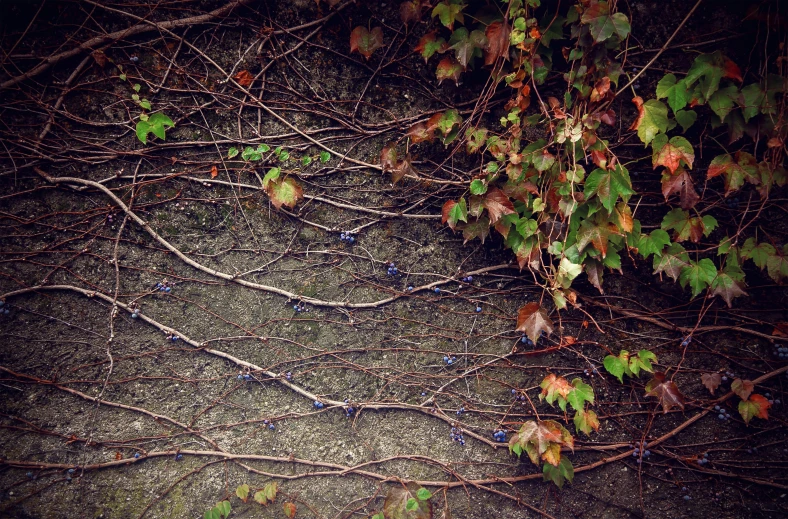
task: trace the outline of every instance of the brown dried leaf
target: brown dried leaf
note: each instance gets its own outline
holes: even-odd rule
[[[721,383],[721,375],[718,373],[705,373],[701,375],[701,380],[703,384],[710,392],[713,395]]]
[[[656,372],[651,380],[647,384],[645,388],[646,392],[646,396],[652,396],[657,398],[662,407],[665,414],[670,411],[671,407],[677,406],[683,410],[685,399],[674,382],[666,380],[665,372]]]
[[[247,70],[241,70],[233,76],[233,79],[240,85],[245,88],[249,87],[252,83],[254,78],[251,73]]]
[[[516,331],[525,333],[535,344],[544,330],[548,335],[551,334],[554,328],[553,323],[545,309],[535,302],[531,302],[520,308],[518,312],[517,325]]]
[[[485,51],[484,61],[485,65],[492,65],[500,57],[508,60],[509,41],[509,37],[511,30],[508,24],[499,21],[494,22],[487,26],[485,33],[487,40]]]
[[[675,174],[670,174],[667,169],[662,177],[662,192],[666,201],[673,194],[678,193],[680,197],[680,204],[682,209],[688,210],[694,207],[700,199],[695,189],[691,178],[687,171],[680,167]]]
[[[743,380],[736,378],[731,385],[731,390],[738,396],[743,400],[747,400],[753,391],[754,389],[754,383],[749,380]]]
[[[494,224],[498,222],[502,216],[509,214],[513,214],[516,212],[512,203],[508,196],[501,190],[495,187],[490,187],[485,198],[484,205],[488,212],[492,223]]]

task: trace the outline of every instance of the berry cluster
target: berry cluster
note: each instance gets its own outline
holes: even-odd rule
[[[263,422],[264,425],[268,425],[269,430],[275,430],[275,425],[267,419],[266,418]]]
[[[321,402],[316,400],[313,404],[316,409],[322,409],[324,406],[325,405]]]
[[[4,301],[0,301],[0,314],[5,315],[11,314],[10,313],[10,304],[7,305]]]
[[[702,457],[698,460],[698,464],[702,466],[706,465],[709,461],[708,457],[708,453],[704,453]]]
[[[531,339],[526,336],[522,336],[524,337],[521,337],[520,342],[526,345],[527,346],[535,346],[535,344]]]
[[[735,379],[736,377],[735,373],[726,371],[724,375],[721,377],[721,381],[724,382],[728,382],[730,378],[731,379]]]
[[[345,414],[347,418],[350,418],[355,412],[355,408],[351,406],[353,405],[348,405],[345,409]],[[350,404],[350,403],[349,399],[345,399],[344,402],[346,404]]]
[[[457,360],[456,356],[449,356],[445,355],[443,358],[443,360],[447,365],[451,365],[455,363]]]
[[[291,372],[289,370],[287,373],[286,371],[285,377],[287,381],[292,381],[293,376]]]
[[[473,282],[473,276],[466,276],[468,277],[463,277],[461,280],[462,282],[469,283]]]
[[[165,282],[160,282],[156,284],[154,289],[157,290],[167,293],[171,292],[172,288],[171,287],[167,281],[163,281]]]
[[[396,276],[400,273],[399,272],[394,262],[390,262],[388,265],[387,274],[389,276]]]
[[[460,443],[461,447],[465,445],[465,442],[462,431],[460,428],[456,427],[452,427],[451,430],[451,440]]]
[[[344,232],[340,233],[340,241],[346,243],[351,244],[355,243],[355,238],[348,232]]]
[[[594,375],[598,375],[599,373],[598,369],[595,367],[594,366],[591,370],[587,369],[584,369],[584,374],[589,377],[593,377]]]
[[[131,317],[133,319],[137,319],[139,316],[141,310],[136,302],[133,302],[129,304],[129,308],[132,312]]]
[[[724,421],[728,421],[731,417],[730,413],[724,408],[718,405],[715,405],[714,409],[718,414],[718,419]]]
[[[634,451],[632,456],[638,459],[635,461],[639,464],[642,463],[642,458],[647,458],[651,455],[651,451],[647,449],[649,443],[644,443],[642,451],[640,446],[634,447]]]
[[[774,355],[781,359],[784,359],[788,358],[788,347],[778,347],[775,343],[774,351]]]
[[[311,311],[307,308],[306,308],[303,302],[296,303],[298,304],[293,305],[293,310],[298,313]]]
[[[770,392],[766,392],[764,395],[768,400],[769,404],[774,405],[780,405],[782,400],[773,398]]]
[[[243,373],[239,371],[239,375],[238,373],[237,378],[239,380],[243,380],[248,381],[252,379],[252,375],[249,373]]]
[[[459,416],[467,410],[463,407],[465,406],[460,406],[458,410],[456,412],[457,415]]]
[[[739,207],[740,201],[739,197],[733,197],[731,198],[727,198],[725,202],[726,206],[732,209],[735,209]]]
[[[139,62],[139,57],[135,55],[132,55],[129,59],[130,62],[135,64]]]
[[[502,430],[497,430],[493,433],[493,437],[497,442],[502,443],[506,442],[506,432]]]
[[[691,335],[684,338],[681,343],[681,347],[686,347],[690,344],[692,339]]]
[[[515,389],[511,389],[511,394],[514,395],[516,401],[526,402],[526,396]]]

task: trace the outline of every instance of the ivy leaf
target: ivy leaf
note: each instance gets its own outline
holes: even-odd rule
[[[269,170],[263,178],[262,183],[264,189],[268,188],[271,181],[275,181],[279,178],[281,173],[281,168],[275,167]]]
[[[544,400],[551,405],[557,400],[558,400],[562,410],[565,410],[567,397],[573,389],[568,380],[563,377],[558,377],[553,374],[548,374],[543,380],[539,386],[543,389],[539,395],[540,401]]]
[[[689,263],[689,257],[682,245],[678,243],[673,243],[659,256],[655,256],[653,265],[654,269],[654,275],[664,273],[677,282],[682,271]]]
[[[668,123],[667,108],[664,103],[655,99],[650,99],[644,103],[640,96],[633,98],[633,102],[636,106],[639,112],[637,118],[630,127],[630,130],[637,130],[640,140],[647,145],[651,142],[658,133],[667,133]]]
[[[675,74],[666,74],[658,83],[656,89],[657,99],[667,98],[670,108],[676,113],[684,108],[690,100],[691,97],[686,84],[684,80],[677,81]]]
[[[441,53],[445,51],[447,47],[446,41],[441,37],[437,37],[436,31],[431,31],[423,36],[419,41],[414,50],[419,53],[425,59],[425,63],[437,52]]]
[[[652,142],[653,152],[652,161],[654,170],[659,166],[665,166],[672,174],[678,169],[682,161],[691,169],[694,161],[694,154],[692,146],[684,137],[678,136],[674,137],[667,141],[667,136],[660,139],[661,135]]]
[[[414,176],[418,176],[418,172],[413,168],[411,155],[407,154],[405,158],[397,163],[396,167],[391,171],[392,177],[392,183],[396,184],[399,181],[403,178],[408,175]]]
[[[724,59],[721,53],[718,51],[711,54],[703,54],[697,57],[694,61],[684,80],[688,87],[692,86],[696,81],[701,80],[699,89],[699,93],[702,97],[704,102],[709,99],[719,89],[719,83],[723,76]]]
[[[647,384],[645,388],[646,392],[646,396],[652,396],[657,398],[660,405],[662,406],[664,415],[668,413],[672,407],[677,406],[683,410],[685,399],[674,382],[666,380],[665,373],[657,372],[654,376]]]
[[[649,235],[641,234],[637,243],[637,250],[646,260],[651,254],[655,254],[658,258],[661,254],[663,249],[670,244],[670,238],[667,232],[661,229],[655,229]]]
[[[431,16],[433,18],[437,16],[444,27],[446,27],[450,30],[453,30],[454,22],[464,23],[464,17],[461,11],[462,11],[466,5],[455,1],[445,0],[444,1],[436,5],[433,10]]]
[[[285,515],[288,519],[294,519],[297,512],[297,508],[295,504],[291,502],[285,502],[283,505],[283,511]]]
[[[717,227],[717,221],[710,214],[702,217],[690,217],[690,214],[686,211],[676,208],[667,213],[661,224],[661,228],[666,231],[671,229],[675,231],[674,241],[680,242],[689,239],[694,243],[699,243],[701,236],[707,236]]]
[[[679,194],[680,200],[680,207],[686,211],[694,207],[700,199],[695,189],[691,178],[687,171],[680,167],[675,174],[671,174],[667,169],[663,174],[661,179],[662,185],[662,192],[667,203],[668,198],[673,194]]]
[[[696,262],[691,260],[689,266],[682,269],[679,279],[681,286],[686,287],[688,283],[692,290],[692,298],[696,297],[699,293],[711,284],[717,275],[717,269],[713,262],[708,258],[704,258]]]
[[[462,225],[461,229],[463,232],[464,244],[475,238],[479,238],[483,244],[486,238],[489,234],[490,223],[488,217],[480,217],[468,222],[468,223]]]
[[[459,78],[464,69],[463,66],[452,57],[446,56],[439,63],[436,70],[436,74],[439,84],[446,79],[450,79],[454,80],[456,84],[459,84]]]
[[[391,142],[384,146],[381,151],[380,162],[382,169],[384,173],[393,171],[396,167],[398,155],[395,142]]]
[[[538,151],[533,154],[531,158],[534,166],[539,172],[543,172],[549,169],[554,164],[555,160],[555,156],[553,155],[545,148]]]
[[[750,154],[737,151],[736,158],[728,154],[718,156],[713,159],[709,166],[707,173],[707,180],[720,175],[725,175],[725,185],[726,195],[741,188],[746,180],[753,184],[759,184],[760,180],[757,164],[755,158]]]
[[[543,467],[543,481],[551,481],[560,489],[566,481],[572,483],[574,475],[574,469],[570,460],[566,457],[562,457],[557,467],[547,462]]]
[[[567,400],[574,410],[579,412],[583,410],[585,406],[585,402],[594,403],[594,392],[592,387],[584,382],[579,378],[575,378],[572,382],[572,389],[565,398]]]
[[[738,408],[740,414],[747,425],[754,416],[762,419],[768,419],[768,409],[772,406],[767,399],[761,395],[754,394],[747,400],[743,400],[739,403]]]
[[[245,503],[247,502],[250,489],[248,485],[247,484],[243,484],[243,485],[238,486],[236,490],[236,495]]]
[[[590,33],[596,42],[602,42],[608,39],[615,33],[620,40],[624,40],[628,35],[631,29],[630,24],[626,16],[622,13],[611,14],[608,2],[601,1],[585,9],[581,18],[581,22],[585,24],[589,24]]]
[[[710,392],[713,395],[721,383],[721,375],[718,373],[705,373],[701,375],[701,380],[703,384]]]
[[[720,119],[722,121],[724,121],[726,117],[734,108],[734,101],[738,96],[738,88],[734,85],[730,85],[726,87],[718,90],[708,100],[709,106]]]
[[[458,110],[454,109],[450,109],[440,115],[435,122],[435,126],[444,136],[448,136],[455,127],[460,125],[462,121],[462,118],[459,114]]]
[[[777,283],[780,283],[783,278],[788,278],[788,244],[783,247],[782,253],[777,252],[775,255],[770,256],[767,260],[767,272],[772,279]]]
[[[442,211],[442,223],[444,224],[448,223],[449,226],[453,231],[459,221],[468,222],[467,217],[467,206],[464,198],[460,198],[458,203],[452,200],[448,200],[443,206]]]
[[[681,127],[683,132],[685,132],[694,124],[697,119],[697,113],[693,110],[679,110],[675,115],[676,120]]]
[[[498,222],[502,216],[509,214],[516,214],[515,208],[507,195],[501,190],[495,187],[490,187],[485,198],[484,204],[489,214],[491,223],[494,224]]]
[[[759,84],[753,83],[742,88],[737,101],[742,110],[742,114],[745,122],[747,122],[754,117],[758,115],[760,108],[765,96],[765,93]]]
[[[292,209],[303,197],[303,190],[299,184],[291,178],[286,178],[270,181],[265,191],[268,195],[273,205],[279,210],[283,204]]]
[[[583,265],[572,263],[567,257],[563,257],[560,262],[557,275],[556,280],[564,289],[568,289],[570,287],[573,280],[582,273]]]
[[[623,374],[631,374],[627,366],[628,360],[628,352],[622,350],[622,352],[617,356],[610,355],[606,356],[603,362],[603,365],[607,371],[618,379],[620,383],[623,383]]]
[[[584,189],[584,193],[587,199],[594,195],[597,196],[609,213],[612,213],[619,197],[626,201],[635,193],[632,186],[628,171],[621,164],[616,164],[614,169],[610,170],[598,168],[591,172],[586,180]]]
[[[600,294],[604,295],[604,291],[602,287],[604,270],[602,263],[592,258],[587,258],[584,262],[585,270],[588,280],[591,284],[599,290]]]
[[[433,514],[432,503],[428,500],[418,500],[417,496],[418,492],[421,487],[415,482],[409,482],[403,485],[399,484],[391,487],[385,499],[383,507],[383,514],[388,519],[431,519]]]
[[[740,252],[743,259],[751,259],[758,267],[762,269],[767,266],[768,258],[776,254],[775,248],[766,242],[758,244],[754,237],[750,237],[745,242],[742,247]]]
[[[597,414],[592,410],[587,410],[583,409],[576,412],[573,421],[577,431],[585,433],[586,435],[590,435],[592,429],[598,432],[600,425]]]
[[[577,232],[577,248],[582,253],[589,243],[593,244],[595,249],[600,252],[604,259],[607,254],[609,236],[612,234],[617,234],[617,229],[615,225],[609,222],[599,224],[593,223],[586,219],[581,222],[580,227]]]
[[[457,29],[453,32],[449,41],[449,48],[455,50],[456,59],[463,67],[467,67],[472,58],[481,56],[481,49],[487,45],[487,38],[483,32],[479,30],[475,30],[469,33],[467,28],[463,27]]]
[[[465,135],[467,144],[467,154],[473,154],[480,150],[484,145],[488,131],[485,129],[480,129],[468,128]]]
[[[651,372],[653,372],[653,368],[651,361],[657,362],[657,357],[653,352],[643,349],[638,351],[637,355],[630,357],[629,368],[638,377],[640,370]]]
[[[381,27],[375,27],[370,31],[366,28],[362,26],[358,26],[351,32],[350,41],[350,53],[357,51],[367,59],[369,59],[375,50],[383,46],[383,33]]]
[[[536,343],[543,331],[549,336],[553,330],[553,323],[545,309],[535,302],[531,302],[521,307],[518,311],[517,326],[516,331],[525,333],[529,337],[532,342]]]
[[[754,389],[754,383],[749,380],[744,380],[737,378],[731,383],[731,390],[738,396],[743,400],[747,400]]]
[[[470,184],[469,188],[472,195],[483,195],[487,190],[487,185],[480,179],[474,179]]]
[[[265,493],[261,490],[259,491],[258,491],[254,494],[253,499],[258,503],[262,505],[267,505],[267,498],[265,497]]]
[[[744,290],[744,286],[739,280],[735,279],[725,272],[720,272],[711,284],[712,293],[713,297],[718,295],[723,298],[729,308],[732,308],[732,300],[736,297],[748,295]]]
[[[408,0],[400,3],[400,17],[404,25],[408,25],[410,23],[416,23],[420,21],[422,12],[422,0]]]
[[[485,32],[487,40],[487,44],[485,48],[484,63],[486,66],[493,65],[499,57],[508,59],[509,41],[511,30],[510,26],[503,22],[497,21],[488,25]]]

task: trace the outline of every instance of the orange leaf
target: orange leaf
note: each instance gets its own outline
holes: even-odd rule
[[[487,26],[485,34],[487,38],[487,45],[484,59],[486,65],[492,65],[500,56],[507,60],[508,54],[510,29],[507,23],[499,22],[494,22]]]
[[[233,78],[240,85],[245,88],[250,86],[254,78],[251,73],[247,70],[242,70],[237,73]]]
[[[637,117],[630,127],[629,130],[637,130],[645,115],[645,111],[643,107],[644,103],[643,99],[639,96],[635,96],[632,100],[639,112]]]
[[[726,78],[734,79],[741,83],[743,80],[740,69],[737,64],[726,57],[723,70],[723,77]]]
[[[216,178],[218,175],[218,170],[216,165],[213,165],[211,168],[211,178]]]

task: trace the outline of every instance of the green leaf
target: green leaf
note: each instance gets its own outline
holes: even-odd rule
[[[585,9],[581,18],[581,22],[585,24],[589,24],[589,29],[592,36],[596,42],[601,42],[607,40],[614,34],[621,40],[624,40],[628,35],[631,29],[630,24],[626,16],[622,13],[611,14],[609,4],[605,1],[601,1]]]
[[[777,254],[770,256],[767,260],[767,272],[769,275],[775,282],[780,283],[783,278],[788,278],[788,255],[786,255],[785,250],[788,246],[785,246],[782,254]]]
[[[139,101],[139,103],[140,107],[146,110],[150,110],[151,109],[151,105],[150,101],[146,99],[143,99]]]
[[[406,506],[406,510],[410,512],[413,512],[419,509],[418,501],[414,498],[408,498]]]
[[[555,156],[545,149],[534,153],[532,157],[532,161],[534,166],[539,172],[543,172],[549,169],[554,164],[555,160]]]
[[[449,135],[455,126],[459,126],[462,122],[463,118],[459,114],[458,110],[454,109],[450,109],[443,113],[440,119],[437,121],[436,128],[445,136]]]
[[[293,208],[303,196],[303,189],[291,178],[286,178],[269,181],[266,191],[273,205],[278,209],[283,205]]]
[[[373,515],[371,519],[385,519],[385,518],[383,513],[378,513],[374,515]]]
[[[136,134],[138,138],[143,144],[147,144],[147,136],[151,130],[151,126],[147,121],[139,120],[136,125]]]
[[[139,93],[141,89],[141,85],[138,83],[134,83],[132,87],[135,92]]]
[[[268,188],[269,183],[279,178],[281,173],[281,168],[275,167],[269,170],[263,178],[262,185],[264,189]]]
[[[451,29],[453,29],[454,22],[464,23],[464,18],[462,12],[465,6],[464,4],[453,2],[450,3],[446,0],[436,5],[433,9],[431,17],[433,18],[437,16],[444,27]]]
[[[591,431],[599,429],[599,420],[597,414],[592,410],[587,410],[583,409],[575,413],[574,419],[573,420],[577,431],[585,433],[586,435],[590,435]]]
[[[217,504],[217,507],[222,515],[225,517],[228,517],[231,511],[231,506],[230,502],[225,500]]]
[[[479,30],[475,30],[469,33],[467,28],[462,27],[455,30],[452,34],[448,44],[455,52],[456,59],[463,67],[467,67],[473,57],[482,57],[482,48],[487,45],[487,38],[483,32]]]
[[[667,132],[668,124],[668,115],[667,106],[663,103],[655,99],[650,99],[644,103],[640,109],[637,130],[640,140],[647,145],[651,142],[658,133],[663,133]]]
[[[258,503],[262,505],[264,505],[267,503],[267,499],[264,492],[262,490],[258,491],[254,494],[253,499]]]
[[[655,256],[653,264],[655,274],[665,273],[675,281],[677,281],[682,271],[689,263],[689,257],[682,245],[678,243],[673,243],[659,256]]]
[[[704,258],[697,262],[691,260],[688,267],[682,269],[679,279],[681,286],[686,287],[688,283],[692,290],[692,298],[696,297],[699,293],[709,286],[717,275],[717,269],[713,262],[708,258]]]
[[[685,80],[676,81],[676,76],[672,74],[668,74],[661,79],[657,85],[656,92],[658,99],[668,98],[668,103],[674,113],[684,108],[689,102],[691,97],[686,84]]]
[[[313,160],[312,157],[308,156],[304,156],[303,158],[302,156],[301,162],[303,166],[308,166],[312,161]]]
[[[585,402],[594,403],[594,392],[592,387],[584,382],[579,378],[575,378],[572,382],[573,390],[569,392],[566,399],[575,411],[579,411],[583,410],[585,406]]]
[[[418,490],[416,495],[419,500],[424,501],[429,499],[433,496],[432,495],[428,489],[422,487]]]
[[[751,237],[746,240],[741,249],[741,257],[744,259],[751,259],[758,267],[762,269],[767,266],[767,262],[770,256],[774,256],[776,252],[775,248],[771,245],[767,243],[757,243],[754,237]]]
[[[331,155],[329,152],[325,151],[321,151],[319,155],[320,162],[322,163],[326,163],[331,159]]]
[[[560,262],[556,279],[561,286],[565,289],[570,288],[572,280],[573,280],[582,273],[582,265],[572,263],[567,257],[563,257]]]
[[[670,238],[667,232],[661,229],[655,229],[649,235],[641,234],[637,244],[638,251],[646,260],[652,253],[659,257],[661,254],[663,249],[670,244]]]
[[[620,196],[626,202],[631,195],[635,193],[632,187],[628,171],[620,164],[616,164],[615,168],[612,170],[598,168],[591,172],[586,180],[584,192],[587,199],[594,195],[598,197],[609,213],[612,213]]]
[[[236,490],[236,494],[242,501],[246,502],[250,491],[250,487],[246,484],[241,484],[243,485],[238,486]]]
[[[699,92],[703,99],[701,101],[706,102],[716,92],[719,87],[719,83],[723,75],[724,58],[721,53],[718,51],[712,54],[704,54],[697,57],[694,61],[687,75],[684,79],[688,87],[692,86],[696,81],[701,80]]]
[[[228,159],[231,159],[235,157],[239,154],[239,150],[237,148],[233,147],[230,147],[228,151],[228,156],[227,154]]]
[[[749,396],[749,399],[740,401],[738,406],[738,410],[744,421],[748,425],[752,418],[757,417],[764,419],[768,419],[768,409],[772,406],[767,399],[761,395],[754,394]]]
[[[657,362],[657,356],[652,352],[648,350],[640,350],[637,355],[637,359],[639,364],[639,367],[644,370],[650,372],[654,372],[651,361]]]
[[[682,131],[685,132],[694,124],[697,119],[697,113],[693,110],[680,110],[675,113],[675,117],[678,124],[682,126]]]
[[[256,150],[257,152],[261,154],[266,153],[271,150],[269,145],[262,143],[260,144],[259,144]]]
[[[604,358],[603,365],[608,372],[609,373],[619,379],[619,382],[623,383],[623,375],[627,372],[627,367],[624,360],[622,358],[611,355],[609,355]]]
[[[246,161],[258,161],[262,158],[261,154],[254,149],[250,147],[246,147],[241,154],[242,159]]]
[[[738,88],[734,85],[730,85],[726,87],[718,90],[708,100],[709,106],[723,122],[726,117],[734,108],[734,101],[738,96]]]
[[[119,79],[122,81],[126,81],[127,79],[127,77],[125,73],[121,73],[120,75],[119,73]]]
[[[470,185],[470,192],[474,195],[481,195],[487,192],[487,186],[482,180],[478,179],[474,179]]]
[[[758,115],[760,107],[764,100],[765,94],[760,85],[756,83],[754,83],[742,88],[737,102],[741,106],[743,117],[746,123],[752,118]]]
[[[157,125],[163,127],[174,127],[175,125],[173,121],[169,117],[163,113],[157,112],[158,113],[151,114],[149,118],[149,123],[153,125]]]
[[[535,234],[536,234],[538,228],[538,224],[536,220],[531,219],[523,217],[516,222],[515,227],[522,237],[526,238]]]

